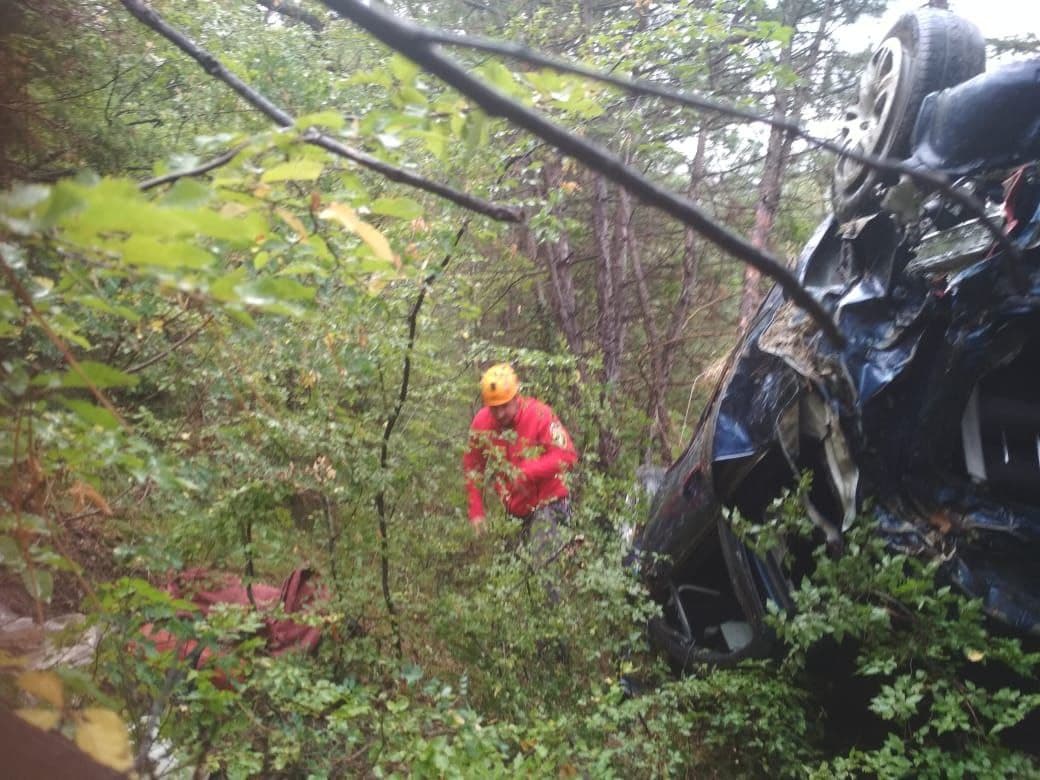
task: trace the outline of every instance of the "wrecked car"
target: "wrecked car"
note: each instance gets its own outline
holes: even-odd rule
[[[951,188],[981,203],[984,218],[940,187],[923,187],[911,177],[884,173],[844,155],[835,165],[831,215],[820,225],[798,259],[799,280],[833,317],[847,343],[837,347],[777,288],[772,290],[734,351],[686,450],[668,470],[638,541],[645,581],[664,609],[651,626],[651,637],[681,669],[692,663],[728,663],[770,652],[770,637],[764,618],[768,601],[789,609],[798,563],[755,554],[732,531],[733,511],[751,522],[763,522],[773,501],[808,471],[814,475],[804,505],[828,551],[841,555],[843,534],[865,510],[893,548],[940,559],[942,577],[982,603],[987,614],[1018,635],[1040,633],[1040,319],[1040,57],[984,72],[984,41],[974,26],[946,11],[925,9],[901,17],[871,57],[862,79],[858,106],[846,115],[845,148],[902,161],[912,169],[942,174]],[[986,221],[999,228],[1011,247],[997,242]]]

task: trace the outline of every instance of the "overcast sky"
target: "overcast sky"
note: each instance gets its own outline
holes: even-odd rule
[[[1028,33],[1040,36],[1040,0],[949,0],[950,10],[972,21],[981,31],[985,37],[1003,37]],[[874,46],[889,28],[892,22],[901,12],[921,7],[924,0],[895,0],[890,4],[888,13],[879,19],[865,19],[845,31],[841,37],[846,39],[846,46],[851,49]]]

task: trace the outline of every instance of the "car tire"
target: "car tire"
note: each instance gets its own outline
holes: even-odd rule
[[[968,21],[947,11],[936,9],[921,9],[901,16],[873,53],[863,73],[857,105],[846,113],[841,142],[843,148],[883,158],[904,159],[909,155],[912,133],[922,101],[929,93],[956,85],[982,72],[985,67],[985,42],[978,29]],[[840,156],[836,162],[832,182],[832,207],[841,222],[876,211],[886,185],[892,182],[891,177],[845,156]]]

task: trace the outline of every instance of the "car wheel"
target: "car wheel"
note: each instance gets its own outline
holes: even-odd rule
[[[985,43],[978,29],[968,21],[949,12],[936,9],[922,9],[900,17],[872,55],[861,78],[858,102],[845,116],[841,142],[844,149],[884,158],[904,159],[909,153],[913,128],[923,99],[929,93],[958,84],[982,72],[985,66]],[[876,210],[888,181],[884,174],[848,157],[840,156],[835,165],[832,188],[832,203],[835,214],[843,221]]]

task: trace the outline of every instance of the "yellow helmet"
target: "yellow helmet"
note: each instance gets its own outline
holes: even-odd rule
[[[480,382],[483,402],[488,406],[497,406],[505,404],[512,400],[517,394],[519,390],[519,380],[513,368],[507,362],[491,366],[483,375]]]

